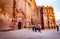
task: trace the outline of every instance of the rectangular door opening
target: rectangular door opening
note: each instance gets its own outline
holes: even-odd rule
[[[18,22],[18,29],[21,29],[21,22]]]

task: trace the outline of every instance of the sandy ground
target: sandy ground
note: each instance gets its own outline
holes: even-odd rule
[[[15,30],[4,32],[0,32],[0,39],[60,39],[60,31],[58,32],[55,30],[43,30],[40,32],[36,31],[38,32],[31,31],[33,30],[26,29],[23,29],[19,30]]]

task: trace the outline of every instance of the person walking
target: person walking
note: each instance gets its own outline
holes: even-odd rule
[[[59,31],[59,27],[60,26],[56,25],[57,29],[57,33]]]
[[[38,24],[38,31],[41,32],[41,24]]]
[[[32,30],[35,31],[34,29],[34,25],[32,25]]]
[[[37,30],[37,25],[36,24],[32,26],[32,30],[36,32]]]

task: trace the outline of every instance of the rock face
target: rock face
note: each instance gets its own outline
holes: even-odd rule
[[[12,19],[13,7],[13,0],[0,0],[0,28],[8,28],[10,26]]]
[[[18,29],[19,28],[20,29],[26,27],[31,27],[33,23],[34,24],[40,24],[38,23],[42,24],[43,29],[44,28],[48,28],[49,25],[51,27],[49,28],[55,27],[56,23],[55,25],[55,19],[53,9],[52,7],[41,7],[43,8],[42,10],[40,6],[39,9],[36,5],[35,0],[0,0],[0,29],[8,29],[6,30],[11,29]],[[48,15],[49,13],[49,17]],[[48,12],[47,13],[47,11],[48,11]],[[48,18],[49,18],[49,19],[48,20]],[[49,23],[48,24],[48,22],[49,22]]]
[[[41,19],[40,17],[41,21],[42,28],[49,29],[55,29],[56,28],[56,24],[55,19],[53,7],[49,6],[46,7],[42,6],[43,7],[39,6],[40,11],[40,15]]]
[[[54,11],[53,7],[49,6],[43,8],[44,12],[43,10],[44,15],[43,13],[44,19],[44,27],[46,28],[55,29],[56,28],[56,24],[55,20]],[[45,10],[46,10],[46,11],[45,12]],[[47,23],[48,23],[48,24],[47,25]]]
[[[18,27],[18,23],[21,22],[21,27],[27,26],[28,28],[31,24],[35,24],[39,23],[38,13],[37,8],[35,2],[35,0],[0,0],[0,28],[10,28],[17,29]],[[31,23],[31,21],[32,21],[32,22]]]

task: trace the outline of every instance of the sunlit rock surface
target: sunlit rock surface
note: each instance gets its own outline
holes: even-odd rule
[[[17,25],[18,27],[18,22],[19,22],[23,23],[21,24],[22,28],[24,26],[29,26],[33,23],[33,24],[38,23],[39,23],[39,21],[38,14],[36,13],[38,13],[37,8],[35,1],[36,0],[0,0],[0,28],[7,28],[7,27],[16,29]],[[32,23],[31,22],[32,20]]]

